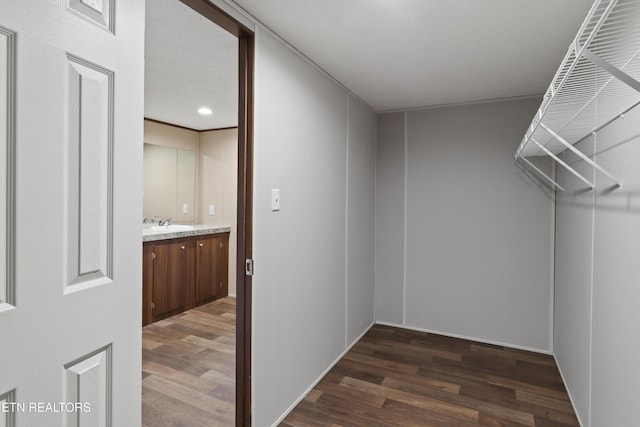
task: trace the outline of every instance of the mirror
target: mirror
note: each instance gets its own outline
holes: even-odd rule
[[[144,148],[144,198],[143,213],[145,217],[150,218],[156,216],[163,220],[170,217],[176,222],[194,222],[195,218],[196,152],[185,150],[145,143]]]

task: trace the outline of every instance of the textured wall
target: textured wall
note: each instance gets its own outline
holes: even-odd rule
[[[640,251],[640,112],[636,109],[583,142],[579,148],[615,176],[622,180],[623,190],[617,191],[606,177],[596,172],[583,161],[565,154],[569,164],[595,180],[596,188],[594,192],[585,190],[583,183],[558,166],[558,180],[569,189],[557,201],[555,353],[561,370],[582,423],[586,427],[626,426],[632,424],[637,412],[636,385],[640,377],[640,368],[636,362],[640,357],[640,344],[637,338],[640,319],[637,303],[640,299],[640,265],[637,258]],[[599,123],[604,117],[595,117]]]
[[[512,161],[514,151],[539,103],[537,98],[420,110],[380,115],[378,123],[377,229],[376,320],[411,327],[542,351],[551,352],[551,331],[553,219],[553,196]]]
[[[347,92],[261,29],[256,32],[254,171],[254,210],[253,251],[256,272],[253,281],[253,423],[258,426],[271,425],[287,412],[304,393],[372,322],[373,283],[373,177],[375,137],[375,114],[350,97]],[[280,189],[281,208],[279,212],[271,212],[271,189]]]

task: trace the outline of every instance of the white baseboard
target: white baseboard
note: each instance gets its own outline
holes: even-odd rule
[[[422,328],[386,322],[377,321],[376,324],[421,332],[430,333],[449,337],[463,339],[482,343],[501,346],[515,349],[528,351],[548,355],[553,355],[551,351],[523,346],[513,344],[467,336]]]
[[[326,369],[292,404],[276,421],[271,427],[274,427],[280,424],[299,403],[326,375],[344,356],[375,324],[373,321],[364,331],[364,332],[357,337]]]
[[[568,387],[562,370],[555,354],[554,353],[553,357],[560,373],[566,391],[568,395],[573,408],[575,414],[581,427],[585,427],[585,425],[580,417],[580,415],[577,410],[574,400]]]

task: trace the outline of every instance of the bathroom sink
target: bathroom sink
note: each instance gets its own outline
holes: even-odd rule
[[[170,225],[162,225],[164,226],[156,225],[151,227],[151,231],[168,232],[166,233],[173,232],[181,232],[194,230],[194,227],[190,225],[172,224]]]

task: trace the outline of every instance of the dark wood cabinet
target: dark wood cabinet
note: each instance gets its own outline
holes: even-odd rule
[[[228,291],[228,244],[229,232],[211,235],[146,242],[143,247],[143,326],[227,295]]]
[[[144,326],[153,322],[153,278],[154,280],[153,271],[154,266],[153,257],[154,246],[152,241],[149,243],[143,244],[143,263],[142,283],[143,287],[142,298],[143,303],[142,312],[142,324]]]
[[[184,241],[179,241],[174,243],[159,245],[154,246],[153,255],[153,291],[152,310],[154,318],[162,318],[185,310],[187,305],[187,294],[188,282],[187,271],[189,267],[187,253],[188,249],[187,247],[188,243]]]
[[[228,295],[228,234],[221,234],[201,239],[196,241],[196,262],[195,293],[196,305],[200,305],[224,296]]]

